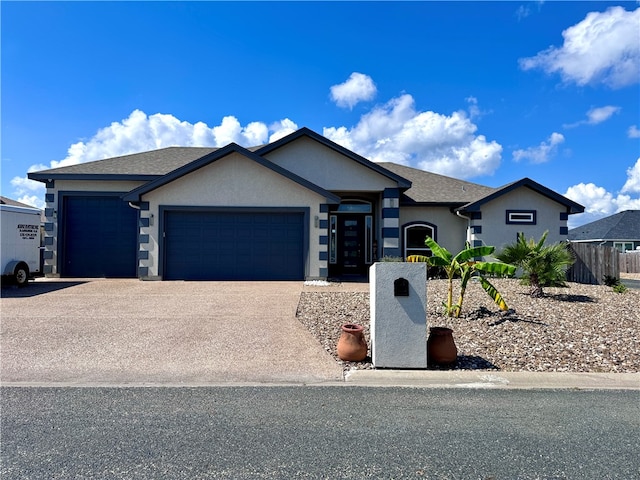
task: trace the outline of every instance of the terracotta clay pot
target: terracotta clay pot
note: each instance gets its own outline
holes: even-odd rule
[[[457,359],[457,348],[454,341],[452,333],[452,329],[444,327],[431,327],[429,336],[427,342],[427,358],[430,365],[448,366],[454,364]]]
[[[364,328],[360,325],[352,324],[346,324],[341,327],[342,332],[337,345],[337,354],[340,359],[346,361],[361,361],[366,359],[368,347],[363,335]]]

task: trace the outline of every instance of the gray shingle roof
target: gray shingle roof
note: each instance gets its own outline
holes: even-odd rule
[[[568,235],[569,240],[575,241],[594,240],[631,240],[640,241],[640,210],[627,210],[569,230]]]
[[[35,172],[29,176],[35,179],[44,179],[49,174],[62,175],[66,174],[79,175],[141,175],[146,176],[163,175],[218,149],[213,147],[168,147],[161,149],[111,158]]]
[[[252,147],[245,150],[262,155],[302,135],[307,135],[346,155],[362,164],[398,181],[398,185],[403,191],[401,198],[401,205],[443,205],[455,208],[467,207],[485,202],[509,190],[509,185],[499,188],[489,187],[418,169],[389,162],[374,163],[338,145],[308,129],[304,128],[270,145]],[[211,147],[169,147],[161,149],[133,154],[29,173],[29,178],[45,182],[50,179],[85,179],[106,180],[121,179],[153,181],[222,149]],[[516,187],[525,180],[537,189],[559,201],[570,201],[528,179],[513,183]],[[580,207],[577,211],[583,211],[583,207],[571,202],[574,208]]]
[[[405,191],[401,200],[404,205],[417,204],[443,204],[459,206],[476,200],[494,192],[497,189],[473,183],[464,181],[414,168],[389,162],[380,162],[379,165],[411,181],[413,186]]]

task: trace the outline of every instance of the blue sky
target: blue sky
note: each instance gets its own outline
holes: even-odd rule
[[[392,161],[490,186],[499,186],[527,176],[586,206],[587,213],[571,218],[572,227],[625,209],[640,209],[640,2],[13,2],[1,1],[1,153],[2,195],[42,207],[44,196],[43,184],[26,180],[26,172],[175,145],[224,145],[232,141],[247,146],[266,143],[305,125],[374,161]]]

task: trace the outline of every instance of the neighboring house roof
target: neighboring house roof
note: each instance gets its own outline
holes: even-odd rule
[[[627,210],[569,230],[567,238],[571,241],[597,241],[628,240],[640,241],[640,210]]]
[[[37,208],[27,204],[8,198],[9,197],[0,196],[0,204],[5,205],[21,207],[32,208]]]
[[[172,171],[165,175],[147,183],[135,189],[123,196],[124,200],[135,202],[140,201],[141,196],[186,175],[214,162],[219,160],[232,153],[238,153],[255,162],[323,196],[331,203],[340,203],[340,197],[277,165],[254,153],[249,150],[234,143],[232,143],[224,147],[216,150],[202,157]]]
[[[379,162],[383,167],[411,181],[412,187],[406,190],[401,198],[401,205],[434,205],[441,204],[453,206],[460,206],[494,192],[496,189],[469,182],[464,181],[414,168],[389,162]]]
[[[577,213],[581,213],[585,210],[583,206],[532,180],[526,177],[522,179],[495,189],[487,195],[469,203],[458,209],[460,212],[469,212],[480,211],[482,205],[516,189],[522,187],[527,187],[544,196],[554,201],[563,205],[567,208],[567,213],[573,214]]]
[[[41,219],[43,223],[45,220],[45,215],[44,210],[37,207],[14,200],[4,196],[0,196],[0,205],[6,205],[10,207],[19,207],[24,208],[35,209],[41,212]]]

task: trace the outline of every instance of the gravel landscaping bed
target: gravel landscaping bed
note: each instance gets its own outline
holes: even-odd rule
[[[640,290],[630,289],[623,293],[615,293],[611,287],[570,283],[568,288],[545,288],[544,298],[532,298],[527,294],[528,288],[514,279],[495,279],[491,281],[502,294],[510,309],[506,312],[500,311],[479,285],[469,283],[460,318],[449,318],[442,315],[442,302],[446,297],[447,280],[429,280],[427,286],[427,326],[445,326],[453,329],[458,352],[457,369],[518,371],[577,372],[640,372]],[[341,325],[345,323],[356,323],[364,326],[366,339],[370,346],[369,327],[369,292],[325,291],[320,286],[310,291],[302,292],[296,316],[329,352],[348,370],[373,368],[369,356],[364,362],[341,362],[335,353]],[[454,299],[457,293],[457,282],[454,286]]]

